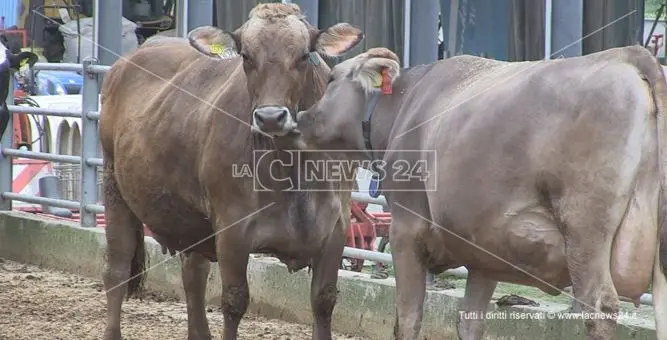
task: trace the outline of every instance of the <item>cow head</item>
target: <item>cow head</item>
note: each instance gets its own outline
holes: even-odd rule
[[[297,145],[304,148],[338,150],[365,150],[365,144],[361,126],[367,112],[368,105],[373,95],[385,95],[380,92],[383,85],[391,85],[399,75],[400,69],[399,60],[395,53],[385,48],[373,48],[368,51],[335,66],[330,73],[327,87],[324,94],[320,100],[306,111],[299,112],[297,116],[298,131],[302,134],[297,139]],[[288,126],[284,126],[285,130],[297,130]],[[389,84],[382,84],[388,80]],[[374,114],[380,115],[381,111]]]
[[[224,59],[240,55],[243,60],[243,68],[247,81],[247,87],[252,103],[252,120],[253,130],[269,131],[275,135],[281,135],[283,126],[294,126],[297,108],[305,109],[317,100],[322,93],[325,86],[325,76],[329,69],[319,56],[332,57],[340,56],[355,46],[363,37],[362,31],[346,23],[340,23],[323,30],[317,30],[306,21],[298,6],[294,4],[271,3],[258,5],[250,13],[248,21],[234,32],[226,32],[220,29],[208,26],[195,29],[189,33],[188,37],[192,46],[202,53],[212,57]]]
[[[9,112],[5,104],[10,90],[10,70],[12,69],[16,70],[24,63],[34,64],[38,59],[36,54],[29,52],[21,52],[17,54],[13,54],[8,47],[8,41],[4,35],[0,34],[0,135],[4,132],[9,120]]]

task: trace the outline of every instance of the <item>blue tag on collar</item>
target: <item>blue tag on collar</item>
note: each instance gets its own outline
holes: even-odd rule
[[[310,61],[313,65],[318,66],[320,64],[320,60],[316,52],[311,52],[309,57]]]
[[[369,186],[369,194],[372,198],[376,198],[380,196],[381,192],[380,187],[380,181],[378,173],[374,173],[370,181]]]

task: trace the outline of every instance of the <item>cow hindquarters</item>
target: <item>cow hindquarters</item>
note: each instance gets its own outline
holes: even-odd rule
[[[465,293],[458,315],[458,331],[459,339],[464,340],[481,340],[486,329],[485,315],[491,298],[498,282],[485,277],[480,271],[475,270],[471,270],[467,279]]]
[[[105,235],[107,242],[106,259],[103,277],[107,300],[107,323],[104,336],[104,340],[121,340],[120,323],[121,306],[125,294],[132,295],[136,294],[140,291],[144,276],[145,258],[143,231],[143,225],[129,208],[120,193],[114,174],[114,165],[107,161],[104,166],[104,186],[105,218],[106,222]]]
[[[657,210],[658,216],[658,229],[657,234],[659,240],[654,261],[652,287],[657,339],[662,340],[667,339],[667,195],[667,150],[664,149],[667,145],[667,104],[666,97],[667,93],[665,75],[661,72],[648,79],[651,86],[653,98],[656,107],[657,125],[658,164],[660,180],[660,184],[659,205]],[[665,71],[662,66],[660,71]]]
[[[612,249],[611,268],[614,284],[618,295],[632,299],[638,308],[640,296],[646,291],[650,282],[657,243],[656,235],[658,228],[657,208],[658,200],[658,188],[654,183],[659,179],[646,174],[656,174],[656,171],[643,171],[655,168],[655,163],[650,167],[642,168],[634,191],[622,222],[615,235]]]
[[[186,299],[188,319],[188,340],[210,340],[211,336],[207,320],[206,313],[205,297],[207,280],[210,270],[210,264],[208,259],[201,255],[195,252],[188,254],[180,254],[182,265],[182,278]]]
[[[311,305],[314,321],[312,339],[317,340],[328,340],[332,339],[331,327],[333,310],[335,306],[338,292],[337,287],[338,271],[345,243],[345,231],[347,222],[340,218],[333,232],[325,244],[323,251],[313,260],[313,276],[311,282]],[[348,218],[346,215],[342,218]]]
[[[652,291],[656,330],[656,335],[658,340],[667,340],[667,277],[660,260],[660,249],[656,249],[653,271]]]
[[[591,190],[591,186],[582,185],[578,191],[568,196],[562,205],[570,208],[563,213],[565,226],[566,256],[575,297],[581,305],[583,312],[594,317],[584,319],[589,339],[602,340],[616,339],[616,319],[611,317],[619,312],[619,299],[613,281],[610,268],[611,249],[614,233],[620,224],[624,210],[624,200],[617,198],[625,195],[611,195],[603,190]]]

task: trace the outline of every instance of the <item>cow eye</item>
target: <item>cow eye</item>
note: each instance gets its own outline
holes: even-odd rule
[[[310,56],[310,53],[307,53],[303,55],[302,56],[300,59],[301,62],[305,62],[309,60]]]
[[[254,66],[253,61],[247,54],[242,52],[243,53],[240,53],[243,60],[243,63],[244,67],[252,67]]]

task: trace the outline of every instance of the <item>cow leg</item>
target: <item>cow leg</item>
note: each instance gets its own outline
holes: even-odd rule
[[[657,250],[654,262],[652,286],[653,298],[653,302],[657,339],[667,339],[667,273],[663,272],[661,263],[660,262],[660,247],[664,245],[659,245]]]
[[[247,267],[249,259],[249,252],[246,248],[238,246],[238,239],[229,235],[222,237],[225,231],[217,235],[216,248],[222,284],[222,311],[224,318],[224,323],[223,340],[236,340],[240,322],[246,312],[249,302],[249,289],[247,279]]]
[[[107,302],[107,322],[104,336],[104,340],[121,340],[120,319],[122,301],[129,288],[136,291],[141,281],[144,267],[143,226],[139,219],[131,211],[122,197],[113,174],[114,170],[112,164],[106,163],[104,169],[104,180],[105,218],[106,222],[105,235],[107,241],[106,258],[103,279]]]
[[[197,253],[191,253],[186,255],[182,253],[180,256],[182,264],[182,278],[186,299],[188,319],[188,340],[210,340],[211,336],[207,320],[206,313],[205,297],[207,281],[210,270],[210,265],[209,260]]]
[[[486,330],[486,325],[485,316],[489,303],[497,284],[497,281],[491,280],[478,271],[471,270],[467,279],[465,293],[459,313],[458,318],[458,331],[459,339],[466,340],[481,340]]]
[[[427,271],[421,259],[423,248],[417,241],[416,232],[425,230],[430,226],[421,219],[412,218],[406,215],[410,212],[398,211],[393,213],[390,229],[390,237],[392,245],[392,257],[395,268],[397,299],[397,317],[394,329],[394,335],[397,340],[416,340],[420,333],[426,287],[425,279]]]
[[[615,339],[617,322],[609,316],[619,312],[619,298],[612,280],[610,264],[611,248],[615,227],[619,226],[624,210],[612,204],[612,209],[607,210],[605,207],[585,205],[580,209],[567,213],[571,216],[566,221],[566,232],[565,237],[568,268],[571,276],[574,295],[581,305],[581,310],[586,313],[604,313],[604,316],[588,318],[584,320],[589,339],[602,340]],[[576,202],[596,201],[600,199],[587,195]]]
[[[338,292],[337,288],[338,270],[345,243],[345,239],[343,231],[345,226],[343,221],[339,221],[335,231],[327,242],[322,252],[313,262],[313,276],[311,282],[311,305],[314,322],[312,339],[317,340],[328,340],[332,339],[332,330],[331,328],[332,316]]]

